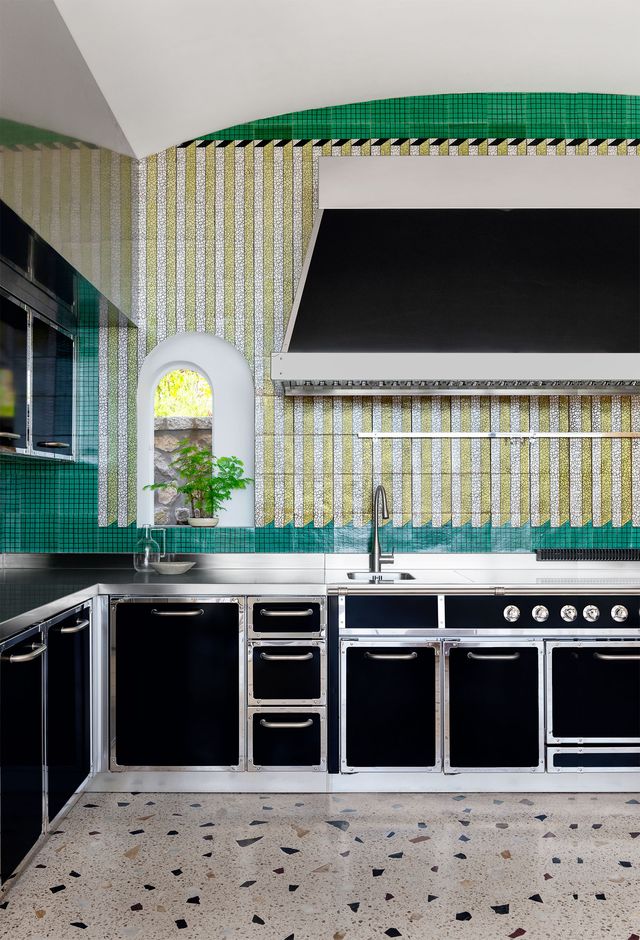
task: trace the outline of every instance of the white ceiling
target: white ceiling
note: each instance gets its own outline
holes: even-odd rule
[[[111,0],[0,0],[0,115],[47,128],[141,157],[175,144],[227,126],[295,110],[403,95],[483,91],[550,91],[640,94],[640,4],[633,0],[375,0]]]

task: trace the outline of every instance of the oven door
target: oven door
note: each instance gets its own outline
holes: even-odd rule
[[[640,743],[640,642],[622,640],[618,641],[557,641],[547,643],[547,740],[549,744],[574,743]]]

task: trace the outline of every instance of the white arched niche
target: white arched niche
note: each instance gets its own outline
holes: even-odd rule
[[[202,333],[180,333],[164,340],[151,351],[144,360],[138,380],[137,401],[137,525],[153,524],[154,512],[153,491],[144,491],[144,486],[154,481],[154,396],[157,383],[165,374],[179,368],[187,368],[201,373],[211,386],[213,401],[213,453],[219,456],[238,456],[244,463],[246,476],[254,477],[254,385],[249,365],[242,354],[232,345],[219,337]],[[220,525],[241,527],[254,525],[254,495],[253,484],[246,489],[235,492],[221,514]]]

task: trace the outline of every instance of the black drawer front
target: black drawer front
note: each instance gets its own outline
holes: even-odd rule
[[[552,721],[551,734],[556,739],[576,738],[598,740],[640,739],[640,645],[604,644],[596,647],[561,647],[552,649]]]
[[[256,699],[277,701],[319,699],[321,695],[321,654],[319,646],[293,646],[262,645],[252,647],[252,696]]]
[[[438,628],[437,597],[413,595],[405,596],[377,594],[373,595],[358,595],[345,597],[345,625],[347,630],[379,629],[381,630]]]
[[[583,749],[580,751],[555,753],[551,754],[550,768],[557,768],[569,771],[574,770],[605,770],[609,769],[618,770],[628,770],[640,769],[640,749],[602,751],[596,749],[592,751]]]
[[[252,715],[253,748],[252,759],[254,765],[277,767],[318,767],[322,759],[322,745],[321,718],[319,712],[272,712],[261,711]]]
[[[524,630],[541,628],[571,632],[575,630],[592,628],[601,629],[637,628],[640,624],[639,595],[616,596],[554,595],[515,595],[505,594],[498,596],[476,595],[445,596],[445,624],[447,629],[495,629]],[[595,604],[599,610],[599,618],[595,623],[587,622],[583,613],[585,606]],[[628,616],[624,622],[616,622],[612,616],[612,607],[621,604],[627,608]],[[536,621],[532,615],[533,607],[544,605],[549,611],[548,619],[543,622]],[[561,615],[561,610],[567,604],[577,609],[577,618],[572,621],[565,621]],[[510,622],[505,619],[504,612],[509,605],[519,608],[520,614],[516,621]]]
[[[252,606],[252,622],[253,632],[263,634],[307,634],[320,633],[323,626],[321,612],[321,604],[317,601],[311,601],[302,599],[298,601],[256,601]]]

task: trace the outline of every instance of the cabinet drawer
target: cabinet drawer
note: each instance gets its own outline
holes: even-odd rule
[[[637,773],[640,769],[640,747],[625,747],[607,748],[603,747],[573,748],[554,747],[547,749],[547,770],[554,773],[571,772],[599,772],[606,773],[614,771],[628,771]]]
[[[264,642],[250,643],[249,648],[248,689],[250,703],[257,704],[267,701],[284,703],[289,702],[296,702],[300,704],[323,704],[325,700],[326,668],[326,658],[323,642],[283,641],[276,644]]]
[[[249,634],[257,637],[272,636],[289,637],[302,635],[312,637],[318,637],[324,634],[326,614],[324,598],[316,597],[290,598],[258,597],[249,599]]]
[[[248,770],[287,770],[294,769],[320,771],[326,770],[326,721],[324,708],[275,708],[249,708],[248,763]]]

